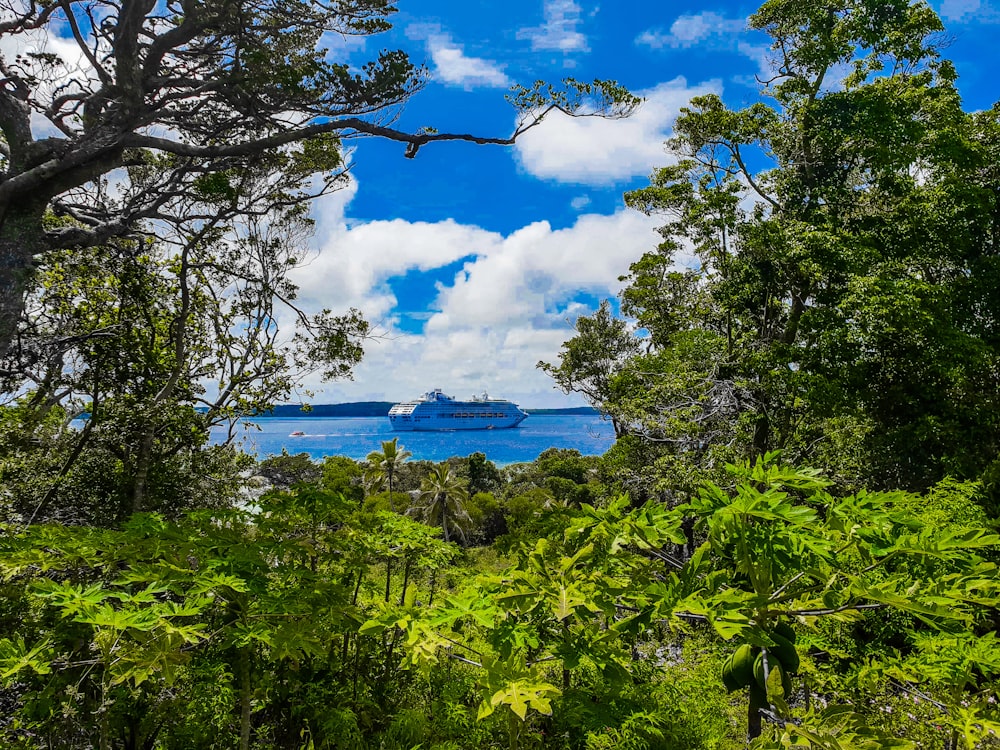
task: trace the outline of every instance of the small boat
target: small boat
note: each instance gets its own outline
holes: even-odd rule
[[[292,431],[289,436],[292,437],[299,437],[304,436],[307,434],[305,432],[300,430],[295,430],[297,431]]]

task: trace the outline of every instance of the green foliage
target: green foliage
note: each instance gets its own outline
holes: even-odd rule
[[[275,487],[279,489],[288,489],[297,483],[312,483],[318,480],[322,474],[323,469],[315,464],[307,453],[301,453],[293,455],[284,450],[282,454],[269,456],[258,463],[257,474],[265,478]]]
[[[925,489],[948,475],[974,480],[994,461],[1000,446],[997,328],[997,303],[997,239],[996,108],[973,114],[962,112],[953,66],[939,56],[940,21],[925,3],[867,1],[829,4],[766,2],[749,23],[770,36],[780,75],[761,84],[761,101],[732,111],[716,93],[697,97],[682,109],[668,147],[676,162],[653,173],[650,186],[626,194],[627,205],[664,218],[661,244],[634,263],[622,278],[621,312],[636,321],[636,333],[604,303],[564,345],[559,366],[543,365],[560,387],[579,390],[615,420],[617,434],[646,442],[642,464],[619,467],[613,478],[640,496],[653,490],[686,500],[705,477],[717,480],[720,467],[781,449],[792,462],[820,464],[852,487]],[[696,254],[697,269],[677,270],[679,252]]]
[[[566,393],[575,392],[581,393],[596,409],[606,410],[606,402],[610,400],[611,380],[628,360],[639,352],[640,346],[626,322],[614,319],[609,301],[604,300],[593,317],[580,316],[574,324],[578,335],[564,343],[558,366],[539,361],[537,367],[553,377],[559,387]],[[611,417],[615,426],[616,436],[622,434],[622,429],[612,413]]]
[[[391,505],[393,500],[394,480],[404,464],[412,454],[398,446],[398,438],[394,438],[390,441],[382,441],[382,451],[372,451],[366,458],[368,468],[365,474],[366,489],[370,494],[386,488]]]
[[[322,463],[322,485],[325,490],[332,493],[341,495],[348,499],[360,503],[364,497],[363,478],[363,469],[358,463],[346,457],[340,456],[327,456]]]
[[[463,545],[468,543],[467,531],[471,528],[473,522],[466,507],[468,496],[467,482],[453,474],[447,465],[438,465],[423,482],[416,503],[408,510],[409,514],[425,523],[441,527],[446,543],[453,537]]]

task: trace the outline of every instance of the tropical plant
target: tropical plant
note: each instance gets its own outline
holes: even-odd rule
[[[466,533],[473,523],[465,505],[468,499],[467,481],[453,474],[449,466],[443,464],[434,467],[430,475],[423,480],[417,502],[408,512],[413,517],[425,523],[442,528],[445,541],[449,541],[454,537],[464,546],[468,541]]]
[[[394,488],[394,480],[402,466],[413,454],[398,445],[398,438],[394,437],[391,441],[383,441],[381,451],[372,451],[366,457],[368,468],[364,475],[366,487],[370,495],[379,491],[386,485],[389,495],[390,506],[396,510],[393,496]]]

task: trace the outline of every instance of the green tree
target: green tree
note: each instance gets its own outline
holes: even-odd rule
[[[467,481],[455,475],[447,465],[437,465],[423,481],[417,503],[408,512],[415,518],[427,524],[441,527],[446,543],[454,537],[464,545],[468,542],[466,532],[473,523],[465,506],[468,496]]]
[[[475,452],[467,458],[467,470],[470,494],[483,493],[495,493],[500,490],[502,482],[501,474],[493,462],[488,460],[485,454],[481,452]]]
[[[235,487],[231,471],[219,474],[227,450],[205,447],[212,427],[227,429],[223,444],[232,444],[240,432],[239,418],[267,411],[276,401],[285,400],[305,373],[322,368],[329,377],[347,376],[360,357],[367,325],[358,314],[306,316],[294,308],[295,289],[286,276],[305,254],[304,241],[311,227],[300,205],[278,210],[268,207],[279,196],[256,175],[234,179],[232,200],[208,223],[202,217],[213,212],[214,200],[201,194],[177,198],[163,208],[158,239],[141,242],[117,240],[101,247],[51,252],[37,272],[16,345],[8,350],[2,387],[9,392],[27,392],[16,411],[10,412],[11,448],[6,454],[8,483],[34,473],[17,494],[24,518],[38,520],[52,513],[74,513],[78,521],[115,522],[134,511],[159,510],[173,513],[199,493],[222,500],[230,492],[205,488],[198,475]],[[279,306],[289,306],[302,325],[294,337],[278,331],[274,321]],[[72,419],[87,414],[83,430],[72,429]],[[101,519],[91,511],[102,506]]]
[[[582,394],[592,405],[610,417],[618,438],[625,434],[627,425],[609,405],[612,400],[612,380],[625,364],[640,351],[641,344],[635,337],[631,328],[625,321],[614,318],[609,300],[604,300],[592,317],[580,316],[575,323],[576,336],[564,343],[560,353],[558,365],[540,361],[536,366],[553,378],[560,389],[567,393],[574,392]]]
[[[997,108],[971,115],[962,111],[954,68],[937,50],[942,24],[926,3],[873,0],[828,4],[771,0],[750,18],[750,26],[771,36],[775,75],[761,86],[761,102],[730,110],[716,94],[697,97],[682,111],[667,147],[678,162],[654,173],[650,186],[627,194],[627,205],[665,218],[662,244],[630,267],[621,307],[648,335],[630,344],[626,322],[614,320],[605,304],[564,347],[561,366],[543,366],[561,387],[599,383],[589,398],[611,412],[620,434],[631,430],[660,447],[664,473],[693,488],[701,471],[715,471],[729,461],[783,449],[788,460],[818,462],[860,486],[925,488],[948,474],[974,479],[1000,450],[997,290]],[[674,267],[681,248],[697,256],[697,270],[681,271]]]
[[[391,507],[395,511],[395,502],[393,497],[394,485],[394,480],[398,473],[401,466],[412,456],[411,452],[402,449],[398,444],[398,438],[394,438],[390,441],[382,441],[382,451],[372,451],[366,457],[368,468],[365,474],[365,479],[369,494],[380,491],[384,484],[387,488]]]
[[[282,454],[269,456],[258,463],[257,474],[267,479],[277,490],[287,490],[300,483],[316,483],[324,473],[324,469],[314,463],[308,453],[290,454],[284,449]]]
[[[359,504],[363,501],[364,497],[363,477],[364,473],[362,467],[358,462],[343,456],[327,456],[322,463],[322,484],[324,489],[332,493],[340,494],[349,499]]]

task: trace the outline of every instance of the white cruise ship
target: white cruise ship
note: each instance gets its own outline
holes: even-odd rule
[[[436,389],[415,400],[395,404],[388,414],[393,429],[399,431],[463,430],[512,428],[518,426],[528,415],[512,402],[501,399],[491,399],[485,394],[468,401],[459,401],[442,393],[441,389]]]

